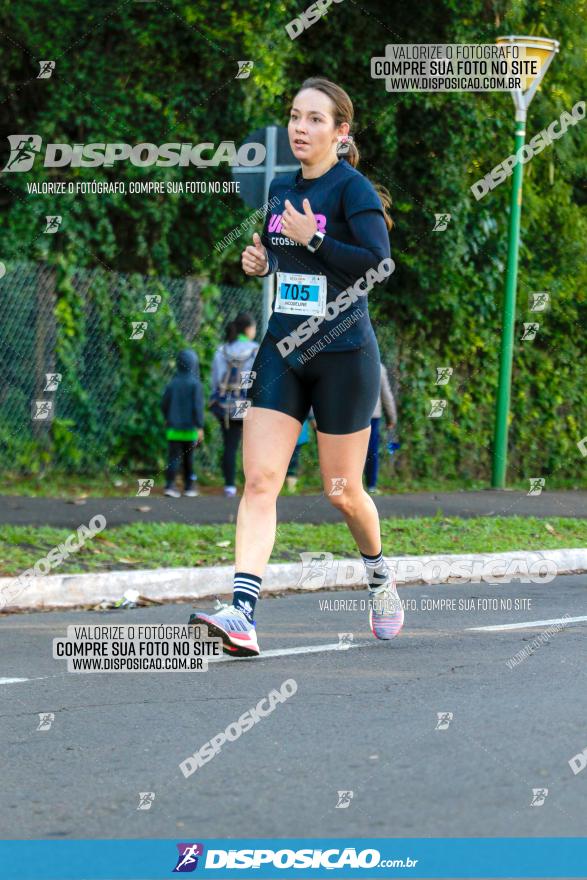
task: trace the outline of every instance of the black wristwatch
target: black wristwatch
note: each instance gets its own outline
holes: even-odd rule
[[[306,246],[309,251],[313,253],[319,248],[324,238],[324,233],[316,231]]]

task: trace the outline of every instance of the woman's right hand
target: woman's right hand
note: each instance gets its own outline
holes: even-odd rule
[[[263,276],[267,274],[268,268],[268,259],[267,252],[261,241],[260,236],[256,233],[253,234],[253,246],[247,246],[242,253],[241,259],[243,271],[248,275],[253,276]]]

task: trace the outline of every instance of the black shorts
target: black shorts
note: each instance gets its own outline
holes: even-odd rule
[[[300,363],[300,355],[283,357],[278,349],[274,338],[266,334],[257,353],[252,369],[256,373],[247,396],[254,406],[275,410],[291,416],[303,424],[312,406],[318,430],[330,434],[348,434],[369,427],[380,393],[381,374],[379,349],[375,337],[361,348],[347,351],[330,352],[326,350],[317,353],[305,363]]]

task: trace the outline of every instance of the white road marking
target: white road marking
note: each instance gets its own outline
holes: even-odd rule
[[[344,648],[340,647],[339,643],[335,643],[324,645],[305,646],[283,649],[273,649],[261,652],[260,659],[268,657],[277,657],[298,654],[317,653],[331,651],[343,651],[353,648],[374,645],[375,641],[372,642],[359,642],[350,644]],[[32,678],[0,678],[0,684],[22,683],[37,680],[42,680],[59,677],[69,674],[68,672],[54,675]],[[207,660],[208,664],[222,662],[233,662],[236,660],[245,660],[258,659],[253,657],[235,657],[224,655],[218,658],[211,658]],[[159,671],[181,672],[190,670],[161,670]],[[100,673],[91,673],[94,674],[108,674],[108,669]]]
[[[501,631],[539,627],[558,624],[567,624],[587,621],[587,616],[579,616],[577,617],[569,617],[546,620],[527,621],[527,622],[507,624],[487,626],[483,627],[470,627],[466,629],[469,631]]]
[[[341,648],[339,642],[322,645],[303,646],[281,649],[273,649],[262,652],[259,659],[285,656],[348,650],[359,647],[374,647],[377,643],[377,639],[367,642],[353,642]],[[557,624],[567,624],[583,622],[587,621],[587,616],[579,616],[544,620],[530,621],[519,623],[467,628],[466,631],[493,632],[547,626]],[[60,677],[69,673],[60,673],[56,675],[28,678],[0,678],[0,684],[24,683],[31,681]],[[235,657],[227,655],[221,657],[208,659],[208,664],[223,662],[233,662],[237,660],[247,660],[258,659],[254,657]],[[100,674],[107,674],[107,670]],[[180,672],[184,670],[174,670]]]
[[[273,649],[265,651],[261,651],[260,659],[270,657],[278,657],[299,654],[316,653],[332,651],[345,651],[351,648],[367,646],[375,643],[368,643],[354,642],[341,648],[339,643],[334,643],[325,645],[303,646],[284,649]],[[238,660],[243,660],[258,659],[254,657],[235,657],[227,655],[221,657],[208,659],[208,663],[214,663]]]

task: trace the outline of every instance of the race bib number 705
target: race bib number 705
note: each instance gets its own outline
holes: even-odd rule
[[[327,297],[327,287],[326,276],[320,275],[285,273],[276,274],[277,286],[274,311],[289,314],[325,316]]]

